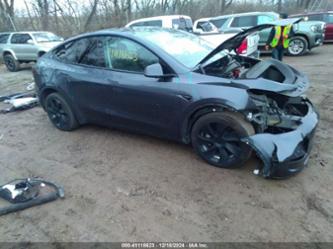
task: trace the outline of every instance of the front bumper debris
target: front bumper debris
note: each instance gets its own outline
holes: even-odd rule
[[[262,168],[259,168],[259,174],[266,178],[285,178],[293,175],[301,171],[307,164],[312,145],[312,141],[319,119],[319,115],[311,103],[307,100],[308,110],[306,115],[300,119],[300,125],[294,130],[288,132],[277,134],[265,133],[261,133],[248,137],[242,139],[242,141],[252,147],[264,164]]]

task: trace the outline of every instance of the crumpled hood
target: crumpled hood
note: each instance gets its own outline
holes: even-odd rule
[[[288,65],[276,60],[272,59],[268,59],[260,62],[256,65],[242,77],[244,78],[232,79],[228,82],[220,82],[216,81],[214,82],[200,83],[203,84],[220,85],[250,90],[258,90],[277,93],[287,96],[292,97],[300,96],[306,92],[309,86],[309,80],[307,76]],[[265,70],[271,66],[272,66],[281,72],[283,76],[283,81],[277,81],[273,79],[266,78],[265,74]],[[218,80],[218,77],[213,77]]]

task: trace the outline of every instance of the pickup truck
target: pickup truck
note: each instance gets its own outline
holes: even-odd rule
[[[38,58],[63,41],[63,38],[49,32],[9,32],[5,33],[0,33],[0,63],[4,62],[8,70],[12,72],[19,70],[21,62],[22,63],[36,62]]]

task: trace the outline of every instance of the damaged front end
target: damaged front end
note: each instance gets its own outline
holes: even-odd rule
[[[257,108],[246,113],[246,117],[255,127],[257,131],[255,135],[241,139],[246,143],[253,148],[256,153],[263,162],[263,166],[258,168],[257,173],[267,178],[284,178],[295,174],[301,171],[307,164],[312,144],[312,139],[319,120],[319,115],[310,101],[304,97],[290,97],[273,93],[263,93],[259,91],[251,91],[250,95]]]

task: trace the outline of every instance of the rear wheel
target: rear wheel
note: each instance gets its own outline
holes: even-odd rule
[[[222,112],[224,113],[212,113],[202,116],[194,125],[191,133],[192,145],[196,152],[200,157],[211,165],[223,168],[234,168],[242,166],[247,161],[251,155],[252,149],[239,139],[253,135],[255,132],[251,124],[244,119],[239,113]]]
[[[8,70],[12,72],[15,72],[19,70],[20,63],[10,54],[6,54],[4,57],[4,62]]]
[[[73,112],[71,107],[63,97],[57,93],[51,93],[46,97],[44,106],[49,118],[55,127],[56,126],[59,130],[69,131],[73,130],[78,127],[78,123]]]
[[[290,39],[288,50],[288,54],[293,56],[297,56],[305,54],[308,48],[308,42],[305,37],[299,36],[295,36],[291,38]]]

